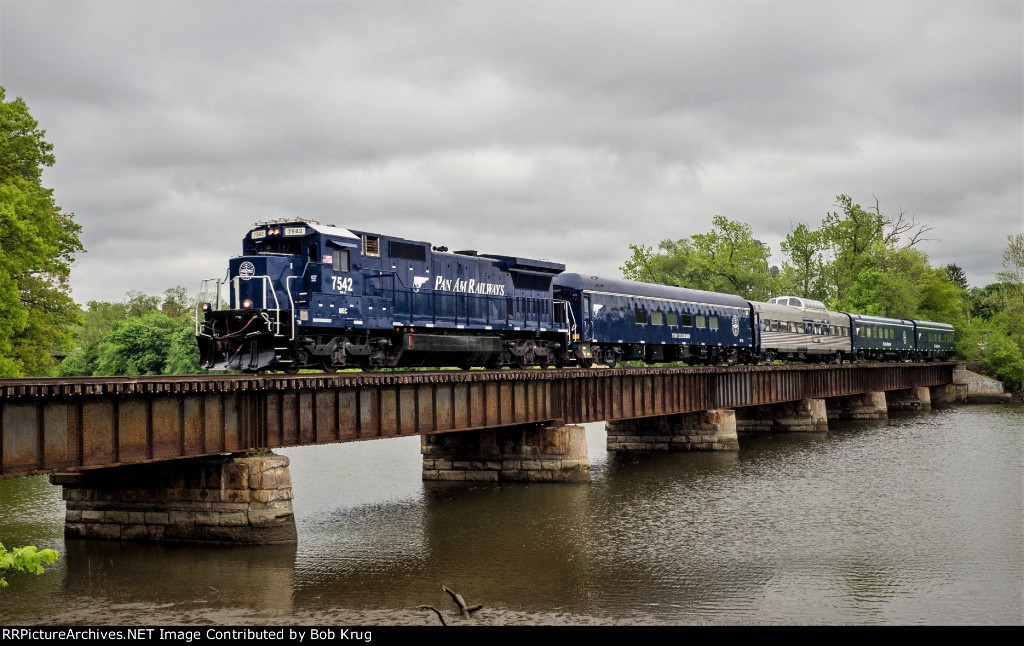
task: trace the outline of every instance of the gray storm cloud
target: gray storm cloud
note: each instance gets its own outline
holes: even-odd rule
[[[222,274],[244,231],[256,220],[295,216],[464,248],[556,259],[579,271],[617,275],[631,242],[653,244],[706,230],[714,213],[747,222],[774,248],[796,221],[816,225],[843,192],[862,204],[909,212],[935,227],[924,249],[935,264],[958,263],[979,286],[991,281],[1007,234],[1022,231],[1022,6],[1017,2],[544,2],[390,3],[4,2],[0,6],[0,79],[10,97],[23,96],[55,147],[58,164],[45,175],[63,207],[75,213],[87,250],[71,275],[76,300],[118,299],[129,289],[153,292]]]

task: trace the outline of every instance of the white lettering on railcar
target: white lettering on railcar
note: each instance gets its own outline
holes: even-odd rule
[[[501,284],[478,282],[474,279],[465,280],[463,279],[446,279],[438,275],[435,279],[434,290],[441,291],[493,296],[504,296],[505,292],[505,285]]]
[[[692,336],[688,333],[674,333],[676,332],[672,333],[672,338],[675,339],[690,339],[691,337]]]

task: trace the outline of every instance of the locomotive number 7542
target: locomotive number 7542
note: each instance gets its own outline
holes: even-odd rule
[[[353,281],[351,277],[344,277],[332,276],[332,289],[333,289],[341,293],[351,293]]]

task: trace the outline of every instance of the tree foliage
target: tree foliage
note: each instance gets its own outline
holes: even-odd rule
[[[44,572],[43,565],[49,565],[57,560],[58,554],[55,550],[49,549],[38,550],[35,546],[27,546],[20,548],[14,548],[9,551],[0,542],[0,588],[9,586],[4,576],[7,571],[21,571],[39,574]]]
[[[83,251],[78,235],[80,228],[73,220],[73,214],[64,212],[53,199],[53,192],[42,185],[42,167],[52,166],[55,160],[51,146],[22,99],[6,100],[5,88],[0,87],[0,377],[50,374],[55,366],[53,355],[71,346],[70,328],[77,320],[78,310],[69,294],[70,267],[76,253]]]
[[[643,282],[666,284],[711,291],[731,293],[758,300],[766,298],[772,290],[772,276],[768,266],[770,249],[753,238],[751,226],[716,214],[712,221],[712,229],[706,233],[695,234],[688,238],[676,240],[665,239],[660,243],[656,254],[651,247],[631,244],[632,257],[620,268],[626,278]]]
[[[780,278],[781,284],[787,286],[784,290],[790,295],[812,298],[823,301],[827,299],[829,290],[824,275],[825,262],[824,258],[825,242],[823,232],[810,229],[807,225],[800,223],[790,232],[781,244],[781,251],[789,257],[783,265]]]
[[[200,372],[198,347],[195,340],[195,327],[191,316],[194,303],[183,286],[166,289],[162,297],[135,291],[128,292],[124,301],[117,303],[90,301],[82,314],[82,324],[74,331],[75,349],[60,365],[60,374],[66,376],[189,374]]]
[[[950,263],[945,266],[947,274],[951,281],[958,287],[965,290],[969,289],[968,280],[964,271],[961,267],[954,263]]]

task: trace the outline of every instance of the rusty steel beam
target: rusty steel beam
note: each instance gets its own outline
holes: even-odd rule
[[[350,373],[288,376],[208,375],[173,377],[133,377],[0,380],[0,478],[285,447],[333,443],[558,421],[569,424],[663,415],[719,408],[732,408],[952,383],[955,363],[928,363],[595,369]]]

